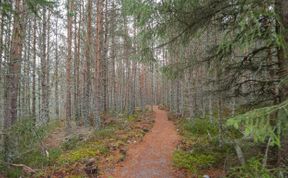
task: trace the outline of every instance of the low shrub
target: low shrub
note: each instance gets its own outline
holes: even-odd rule
[[[97,130],[94,132],[92,138],[91,136],[91,140],[101,140],[106,138],[110,138],[113,137],[115,132],[116,128],[115,128],[112,126],[107,126],[109,127],[102,128],[98,130]]]
[[[232,177],[230,178],[239,177],[247,177],[264,178],[269,178],[276,177],[270,174],[270,172],[267,168],[263,167],[262,161],[260,159],[253,157],[254,158],[250,158],[244,165],[230,169],[228,174],[227,177]]]
[[[189,135],[192,136],[198,135],[197,136],[205,135],[210,136],[214,136],[218,134],[218,130],[217,125],[216,125],[212,123],[207,119],[203,118],[198,118],[191,120],[187,120],[187,119],[182,121],[180,125],[182,131],[184,135],[189,136]]]
[[[173,153],[173,163],[176,167],[180,168],[184,168],[189,170],[192,172],[197,172],[198,169],[206,168],[209,167],[214,164],[216,160],[214,156],[212,155],[201,154],[197,153],[197,154],[189,152],[181,151],[182,150],[178,150]]]
[[[15,159],[19,159],[26,153],[31,152],[37,148],[45,136],[54,129],[59,126],[59,121],[52,121],[48,124],[38,125],[40,126],[35,126],[35,122],[34,119],[30,118],[20,118],[12,127],[5,131],[6,139],[6,148],[7,146],[6,153],[6,157],[9,162],[13,162]],[[0,150],[3,151],[5,150]]]
[[[77,161],[93,157],[95,157],[101,154],[107,154],[109,150],[108,148],[100,143],[96,142],[89,142],[91,143],[84,144],[68,152],[61,155],[60,156],[57,160],[58,163],[62,164],[69,163],[73,163]]]
[[[71,150],[77,146],[81,141],[81,137],[80,139],[79,135],[74,135],[68,138],[61,144],[61,148],[64,150]]]

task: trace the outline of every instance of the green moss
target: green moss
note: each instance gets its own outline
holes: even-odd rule
[[[110,127],[103,128],[95,131],[92,138],[94,140],[102,140],[107,138],[111,138],[113,137],[116,130],[116,128],[112,126],[108,126]]]
[[[128,122],[132,122],[138,117],[137,114],[130,114],[132,115],[128,115],[127,120]]]
[[[92,142],[90,143],[84,144],[66,153],[61,155],[57,160],[57,162],[61,164],[66,163],[72,163],[81,160],[93,157],[95,157],[101,154],[107,154],[109,151],[109,149],[103,145],[97,142]]]
[[[62,153],[62,150],[59,148],[52,148],[54,149],[50,149],[49,152],[49,158],[50,162],[55,162]]]
[[[198,169],[205,168],[209,167],[215,163],[216,158],[212,155],[199,154],[195,154],[188,152],[178,150],[173,153],[173,163],[176,167],[180,168],[184,168],[189,170],[192,172],[197,172]]]

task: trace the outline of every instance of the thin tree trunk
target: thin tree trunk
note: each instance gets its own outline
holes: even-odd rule
[[[68,12],[67,16],[68,20],[67,29],[67,45],[68,51],[66,65],[66,101],[65,105],[66,113],[66,127],[68,132],[70,131],[71,127],[71,70],[72,52],[72,14],[74,9],[73,1],[70,1],[68,0]]]
[[[80,56],[81,48],[81,28],[82,12],[82,6],[80,3],[79,11],[79,15],[78,30],[77,49],[77,68],[76,70],[77,74],[76,79],[77,87],[76,91],[77,99],[77,116],[76,114],[78,120],[78,124],[80,124],[81,111],[80,92],[80,74],[81,54]]]
[[[4,12],[1,13],[1,17],[0,24],[1,22],[0,33],[0,72],[2,68],[3,54],[3,46],[4,30],[4,25],[5,19]],[[2,78],[2,75],[0,75],[0,82]]]
[[[58,40],[58,17],[56,20],[56,28],[55,41],[56,45],[55,50],[55,69],[54,73],[55,87],[55,109],[56,117],[58,120],[60,116],[59,115],[59,73],[58,75],[59,71],[59,62],[58,47],[59,47]]]
[[[112,97],[111,95],[112,101],[112,107],[114,111],[117,109],[117,104],[116,86],[117,88],[116,79],[116,67],[115,63],[116,53],[115,48],[116,44],[115,39],[115,31],[113,27],[111,30],[111,38],[112,44],[111,48],[112,72],[111,78],[112,88]],[[115,5],[113,0],[112,7],[112,11],[111,26],[114,27],[115,25],[115,15],[116,17],[115,10]]]
[[[88,118],[90,110],[90,102],[89,97],[90,99],[91,83],[90,65],[91,63],[91,53],[92,35],[91,37],[92,29],[92,0],[88,0],[87,9],[87,28],[86,35],[85,54],[85,58],[84,67],[83,69],[85,86],[83,90],[84,90],[84,102],[83,106],[84,112],[83,110],[84,125],[87,127],[89,123],[89,119]]]
[[[50,46],[50,42],[51,20],[51,12],[49,9],[48,13],[47,26],[47,47],[46,52],[47,56],[46,63],[47,65],[45,70],[46,76],[46,104],[45,102],[46,106],[45,106],[46,108],[47,122],[51,121],[50,120],[50,114],[49,116],[50,110],[50,78]]]
[[[94,115],[95,122],[95,126],[97,129],[100,128],[100,118],[101,98],[101,73],[101,60],[102,54],[101,52],[102,46],[101,40],[102,42],[103,24],[103,12],[104,0],[97,0],[97,7],[96,12],[97,10],[96,25],[96,41],[95,46],[96,44],[96,49],[95,68],[94,79],[95,99],[94,97],[95,102]]]
[[[34,33],[33,40],[33,54],[32,71],[32,116],[34,120],[34,124],[36,124],[36,63],[37,51],[36,47],[37,35],[37,22],[36,17],[34,17],[33,32]]]
[[[48,92],[47,73],[47,66],[48,68],[47,59],[47,43],[46,45],[47,39],[47,10],[45,6],[43,10],[43,14],[42,21],[43,19],[42,34],[41,42],[42,47],[41,64],[41,91],[42,89],[41,98],[41,110],[40,114],[41,122],[43,123],[47,123],[49,119],[48,120],[49,115],[48,101]]]
[[[109,44],[108,35],[108,31],[109,27],[108,22],[108,0],[103,0],[106,2],[105,5],[105,23],[104,27],[105,27],[104,35],[103,56],[102,54],[103,61],[102,59],[103,65],[102,64],[103,70],[102,68],[103,75],[102,73],[103,77],[103,101],[102,99],[103,105],[103,111],[106,112],[108,111],[109,103],[108,97],[109,99],[108,92],[108,48]]]

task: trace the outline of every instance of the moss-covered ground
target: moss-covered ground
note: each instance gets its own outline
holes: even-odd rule
[[[24,167],[6,166],[2,168],[3,175],[10,177],[81,177],[91,177],[100,176],[105,170],[112,169],[118,162],[123,161],[129,144],[133,144],[140,141],[148,130],[152,129],[153,122],[153,115],[151,111],[147,111],[143,112],[139,111],[132,115],[123,114],[111,116],[106,116],[101,129],[87,132],[87,135],[80,133],[72,133],[65,138],[59,145],[51,144],[47,145],[54,145],[49,148],[45,147],[45,150],[42,149],[45,139],[37,145],[35,147],[30,153],[20,159],[16,160],[20,165],[20,163],[33,169],[36,173],[27,173]],[[49,132],[57,136],[57,132],[53,129],[49,128]],[[59,125],[55,126],[58,131],[65,128]]]

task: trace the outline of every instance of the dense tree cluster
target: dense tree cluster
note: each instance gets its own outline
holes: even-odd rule
[[[100,117],[106,112],[126,112],[133,115],[136,106],[143,108],[152,100],[156,93],[153,89],[156,84],[156,78],[153,74],[154,64],[141,64],[135,59],[131,60],[131,56],[137,52],[136,37],[138,30],[134,24],[134,18],[126,16],[122,9],[122,1],[92,1],[74,0],[56,2],[43,0],[24,0],[8,1],[1,2],[0,58],[1,62],[0,95],[1,106],[0,104],[1,128],[5,134],[16,122],[31,118],[37,127],[59,118],[66,121],[67,130],[74,125],[100,127],[101,123]],[[8,141],[3,134],[4,150],[10,157]]]
[[[185,0],[171,1],[137,1],[125,0],[125,7],[130,14],[136,17],[137,24],[141,30],[140,36],[142,43],[141,47],[144,55],[149,56],[148,51],[161,49],[164,61],[161,65],[162,72],[166,77],[164,84],[164,103],[177,113],[188,116],[192,119],[196,117],[209,117],[211,122],[217,122],[219,129],[220,142],[225,142],[223,137],[226,127],[226,118],[230,118],[227,124],[234,126],[244,133],[245,137],[252,138],[268,145],[279,145],[278,163],[286,165],[287,135],[287,63],[287,13],[287,2],[283,0],[225,0],[189,1]],[[243,115],[236,115],[244,112],[248,112]]]
[[[133,0],[71,0],[55,2],[44,0],[5,0],[0,2],[0,110],[3,150],[7,161],[13,160],[13,154],[9,154],[11,147],[7,133],[14,124],[25,119],[32,120],[36,128],[55,119],[65,120],[68,133],[73,125],[100,128],[103,114],[121,112],[133,114],[137,107],[144,109],[146,105],[163,104],[179,115],[192,120],[196,118],[209,118],[210,122],[218,125],[220,145],[225,142],[225,131],[228,126],[233,126],[243,133],[244,137],[263,144],[277,148],[278,158],[278,165],[287,165],[288,150],[287,105],[288,86],[287,82],[288,66],[287,50],[288,34],[288,1],[284,0]]]

